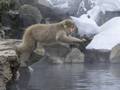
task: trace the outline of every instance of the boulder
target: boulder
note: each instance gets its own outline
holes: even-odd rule
[[[118,11],[106,11],[105,14],[101,13],[101,18],[100,23],[101,21],[100,25],[102,25],[106,22],[115,17],[119,17],[120,16],[120,12]]]
[[[70,49],[72,50],[66,55],[65,62],[68,63],[79,63],[84,62],[84,55],[79,49],[75,48],[72,48],[74,49]]]
[[[1,41],[0,42],[0,90],[6,90],[6,86],[9,81],[13,78],[13,76],[17,70],[19,66],[19,62],[16,54],[14,50],[14,43],[18,42],[17,41],[7,40],[3,40]]]
[[[112,48],[110,55],[110,62],[113,63],[120,63],[120,44],[116,45],[116,46]]]
[[[45,55],[47,58],[47,62],[60,64],[63,63],[77,63],[84,62],[84,55],[79,49],[75,48],[70,48],[72,47],[68,44],[64,43],[60,42],[62,43],[58,43],[53,45],[44,45],[43,47],[45,51]]]
[[[20,16],[20,21],[17,22],[20,23],[20,27],[27,27],[34,24],[40,23],[40,22],[42,18],[42,16],[38,8],[35,7],[27,4],[26,4],[22,6],[21,6],[19,10]]]
[[[31,53],[23,53],[19,59],[21,64],[20,63],[20,67],[26,67],[30,66],[41,59],[45,54],[43,47],[41,45],[37,45],[37,48]]]
[[[61,21],[62,20],[60,16],[56,13],[55,14],[55,10],[52,8],[54,8],[52,4],[46,0],[20,0],[21,5],[23,5],[28,4],[33,6],[37,8],[38,8],[41,13],[44,19],[45,18],[50,18],[50,21],[51,23]]]
[[[64,58],[66,54],[70,51],[70,47],[69,44],[63,43],[56,43],[58,44],[50,45],[43,45],[43,47],[45,51],[45,56],[49,57],[48,58],[48,62],[49,61],[52,63],[63,63],[64,62]]]
[[[33,6],[37,4],[38,0],[19,0],[20,4],[22,5],[26,4],[33,5]]]
[[[18,10],[19,9],[21,5],[19,1],[21,0],[12,0],[13,4],[12,6],[11,4],[11,9],[14,10]]]
[[[92,49],[89,49],[85,50],[85,61],[90,62],[95,62],[93,61],[98,62],[109,62],[110,52],[110,50],[96,50]]]
[[[4,40],[6,39],[0,39],[0,90],[6,90],[6,86],[10,80],[11,81],[12,79],[16,79],[15,80],[19,78],[19,77],[15,75],[19,75],[19,73],[17,71],[20,66],[22,66],[21,60],[20,60],[16,54],[15,49],[15,43],[16,45],[22,42],[21,41],[21,40],[10,39]],[[27,64],[28,71],[29,69],[28,65],[29,66],[41,59],[44,55],[44,51],[42,47],[38,45],[37,49],[33,52],[30,54],[30,56],[29,61],[28,59],[25,63]],[[24,55],[26,59],[27,56]]]

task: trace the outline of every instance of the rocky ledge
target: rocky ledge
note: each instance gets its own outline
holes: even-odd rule
[[[6,86],[14,77],[15,79],[16,73],[17,71],[21,64],[21,63],[15,52],[15,44],[17,44],[21,43],[21,40],[10,39],[6,40],[0,39],[0,90],[6,90]],[[36,50],[32,53],[28,61],[26,61],[28,65],[31,65],[42,58],[44,54],[44,52],[41,46],[38,46]]]
[[[14,49],[14,44],[19,42],[21,41],[15,40],[1,40],[0,43],[0,90],[6,90],[6,86],[8,82],[12,79],[14,74],[15,74],[16,71],[19,66],[19,62],[17,58],[17,56]]]

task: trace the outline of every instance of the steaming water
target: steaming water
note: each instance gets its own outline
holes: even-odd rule
[[[10,90],[119,90],[120,86],[120,65],[118,64],[99,63],[91,64],[72,64],[56,65],[40,64],[40,61],[32,66],[34,70],[33,75],[32,73],[31,78],[29,74],[22,73],[21,75],[22,77],[20,81],[19,82],[15,82]]]

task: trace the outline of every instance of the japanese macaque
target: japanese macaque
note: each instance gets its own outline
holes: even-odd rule
[[[23,40],[21,44],[19,45],[17,45],[16,49],[16,53],[19,55],[26,52],[26,53],[30,53],[31,52],[35,49],[36,49],[37,43],[38,42],[41,44],[47,44],[54,43],[58,41],[68,43],[78,43],[86,41],[83,38],[83,40],[70,36],[73,32],[75,27],[76,27],[74,22],[70,19],[66,19],[58,23],[52,24],[36,24],[31,26],[26,29],[24,34],[23,36]]]

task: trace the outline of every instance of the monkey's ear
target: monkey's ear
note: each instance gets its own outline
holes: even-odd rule
[[[65,20],[63,24],[64,28],[68,28],[70,24],[70,22],[66,20],[66,22]]]
[[[67,24],[65,23],[63,24],[64,28],[67,28]]]

